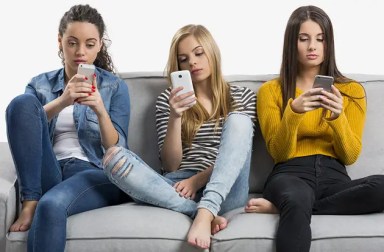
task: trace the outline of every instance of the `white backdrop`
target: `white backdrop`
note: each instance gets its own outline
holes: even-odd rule
[[[267,74],[279,72],[284,29],[289,16],[293,10],[302,5],[312,4],[322,8],[327,12],[333,23],[335,32],[336,54],[339,69],[344,73],[384,74],[384,8],[382,0],[356,0],[352,1],[318,0],[309,1],[297,0],[266,0],[262,1],[252,0],[196,0],[192,1],[172,0],[107,1],[103,0],[81,1],[51,1],[47,0],[31,1],[7,1],[0,3],[0,15],[1,35],[0,39],[1,63],[0,109],[2,118],[0,122],[0,141],[7,141],[4,116],[6,107],[13,97],[24,92],[25,85],[35,75],[61,67],[61,60],[57,57],[58,46],[57,39],[59,19],[74,4],[87,3],[96,8],[103,15],[112,44],[109,49],[118,72],[155,71],[164,71],[171,39],[177,29],[189,23],[203,24],[211,31],[221,49],[224,74]]]

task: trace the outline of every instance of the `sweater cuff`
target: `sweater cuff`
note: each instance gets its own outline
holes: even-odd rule
[[[305,114],[306,113],[297,113],[292,110],[291,103],[294,101],[292,100],[294,99],[290,98],[287,103],[287,105],[284,112],[284,117],[286,117],[293,125],[297,123],[293,123],[295,122],[299,122],[301,121]]]
[[[347,123],[348,125],[348,121],[346,117],[344,112],[340,114],[338,118],[331,120],[327,118],[324,118],[325,121],[330,125],[332,129],[340,129],[344,128]],[[336,132],[340,132],[342,131],[338,131]]]

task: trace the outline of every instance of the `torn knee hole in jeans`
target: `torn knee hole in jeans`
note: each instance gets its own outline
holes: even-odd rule
[[[112,174],[114,175],[118,173],[119,171],[120,175],[119,176],[123,178],[127,176],[131,169],[132,169],[133,165],[132,163],[127,163],[127,158],[125,157],[123,157],[115,164],[111,171]]]
[[[122,148],[116,147],[115,146],[110,148],[109,148],[103,159],[103,166],[106,167],[106,166],[112,159],[114,157],[122,150]]]

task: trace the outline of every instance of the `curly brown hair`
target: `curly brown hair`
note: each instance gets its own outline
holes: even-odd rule
[[[69,23],[78,22],[87,22],[95,25],[98,30],[100,35],[100,39],[103,43],[100,51],[97,56],[96,60],[94,61],[94,65],[110,72],[115,73],[115,68],[111,58],[107,51],[107,47],[111,42],[107,37],[106,31],[106,27],[102,17],[98,11],[87,4],[88,5],[76,5],[71,7],[63,16],[60,21],[59,28],[59,35],[62,36],[65,32]],[[64,60],[61,49],[58,54],[62,61],[63,66],[64,64]]]

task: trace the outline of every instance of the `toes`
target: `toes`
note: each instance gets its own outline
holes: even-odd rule
[[[247,207],[249,206],[245,207],[245,212],[250,213],[252,213],[257,212],[257,208],[253,206],[251,206]]]
[[[197,246],[196,241],[196,239],[192,238],[194,239],[189,238],[188,241],[188,242],[190,245]]]
[[[260,201],[256,198],[253,198],[249,200],[247,206],[249,207],[257,205],[257,202]]]
[[[23,232],[29,229],[28,228],[26,225],[21,225],[19,229],[19,231]]]

